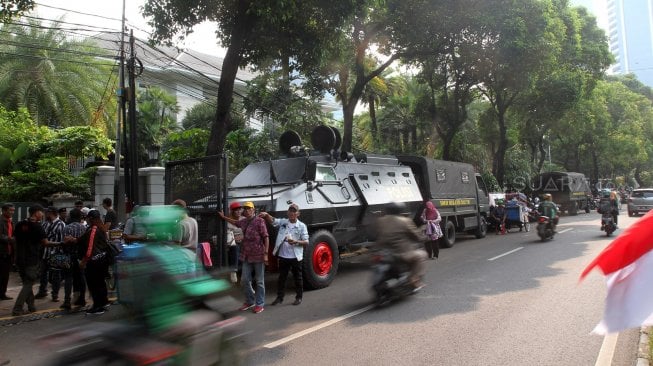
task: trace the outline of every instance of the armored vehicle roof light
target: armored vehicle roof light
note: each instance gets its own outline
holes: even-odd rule
[[[335,148],[336,138],[335,130],[328,126],[322,125],[315,127],[311,134],[311,141],[314,148],[322,153],[329,153]]]
[[[288,130],[281,135],[279,139],[279,146],[282,153],[288,155],[292,155],[297,154],[300,150],[297,149],[297,146],[301,148],[302,144],[301,139],[298,133],[292,130]]]

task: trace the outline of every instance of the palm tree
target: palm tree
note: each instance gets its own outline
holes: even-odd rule
[[[89,41],[78,41],[69,39],[65,31],[61,27],[62,18],[44,27],[39,21],[31,20],[20,23],[3,24],[0,28],[0,103],[12,111],[22,107],[26,107],[36,124],[60,127],[83,125],[91,125],[111,131],[116,105],[112,102],[113,96],[112,92],[117,76],[112,70],[116,65],[104,52]]]
[[[146,152],[152,145],[161,146],[166,138],[170,133],[181,129],[175,118],[176,114],[180,111],[176,97],[161,88],[155,86],[151,86],[141,91],[137,96],[138,108],[137,131],[137,137],[139,144],[139,153],[142,167],[145,162]]]

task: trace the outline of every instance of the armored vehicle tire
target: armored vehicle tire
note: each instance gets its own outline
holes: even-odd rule
[[[444,227],[442,240],[441,242],[445,248],[450,248],[454,246],[456,238],[456,229],[454,223],[451,221],[447,221]]]
[[[320,230],[310,235],[309,243],[304,250],[304,257],[303,274],[304,284],[307,289],[317,289],[329,286],[335,277],[339,266],[339,257],[337,244],[335,239],[329,231],[325,230]]]
[[[486,236],[488,228],[487,226],[487,222],[485,218],[486,217],[481,217],[480,220],[480,227],[476,229],[474,233],[476,238],[478,239],[483,238]]]

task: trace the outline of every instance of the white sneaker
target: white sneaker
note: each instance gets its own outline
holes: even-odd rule
[[[230,281],[233,283],[237,283],[238,279],[237,278],[237,273],[235,272],[231,272],[230,275]]]

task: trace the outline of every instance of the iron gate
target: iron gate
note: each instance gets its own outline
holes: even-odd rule
[[[227,159],[224,154],[200,158],[168,162],[165,168],[165,204],[170,204],[177,199],[185,200],[190,215],[198,221],[198,238],[200,243],[205,242],[211,243],[211,256],[214,266],[220,268],[226,268],[227,262],[226,247],[222,245],[225,241],[226,223],[218,217],[217,212],[221,210],[226,213],[226,201],[225,201],[227,185]]]

